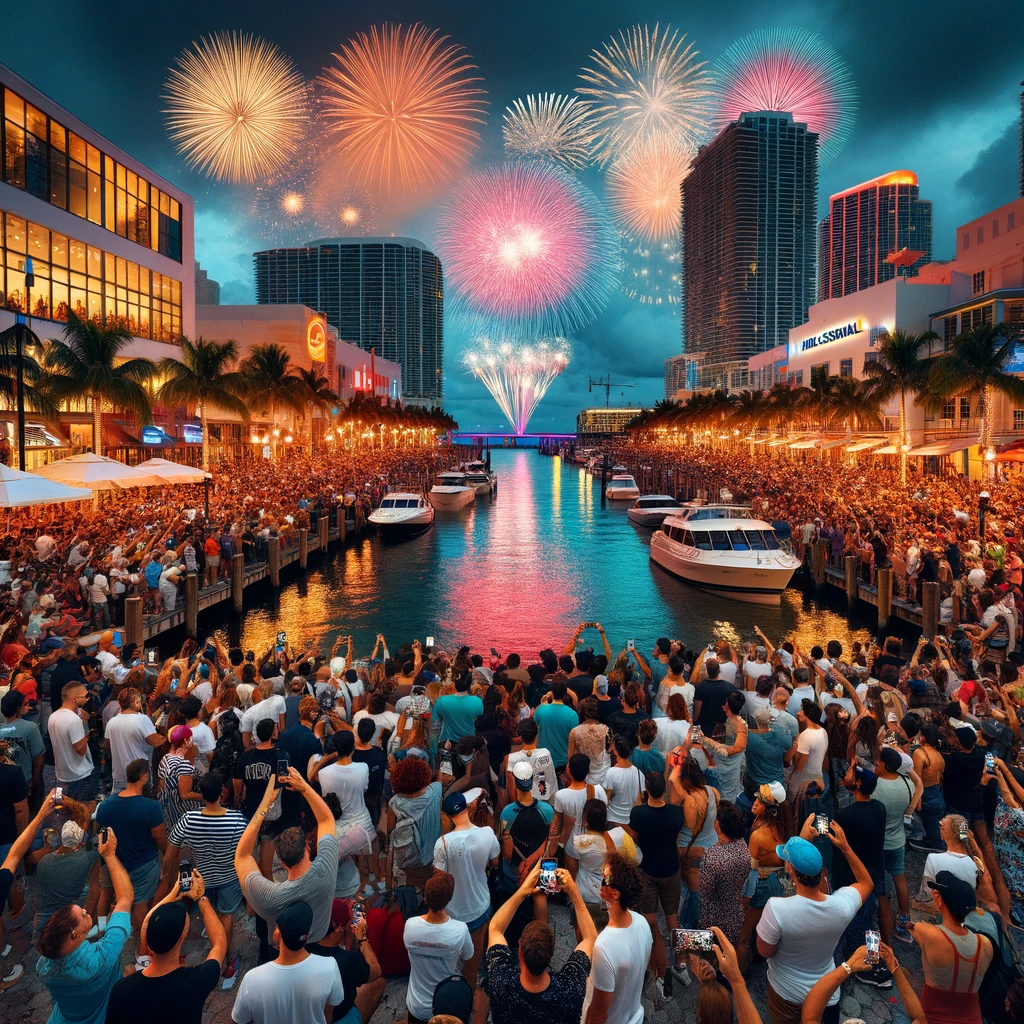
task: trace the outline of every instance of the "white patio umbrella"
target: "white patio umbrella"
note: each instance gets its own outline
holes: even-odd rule
[[[205,480],[212,479],[212,474],[199,469],[161,458],[153,458],[141,463],[135,468],[158,475],[166,483],[201,483]]]
[[[93,492],[87,488],[73,487],[33,474],[14,469],[5,465],[0,465],[0,508],[9,508],[25,507],[88,499],[92,498]]]
[[[94,491],[111,490],[135,487],[162,486],[165,482],[159,475],[128,466],[113,459],[89,452],[57,461],[38,470],[38,475],[69,486],[86,487]]]

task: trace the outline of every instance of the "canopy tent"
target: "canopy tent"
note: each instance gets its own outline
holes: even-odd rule
[[[809,449],[817,446],[819,440],[815,438],[794,441],[787,446],[791,449],[796,449],[800,450]]]
[[[152,458],[134,467],[140,470],[158,475],[166,483],[178,483],[182,484],[199,483],[212,478],[212,474],[203,470],[160,458]]]
[[[4,465],[0,465],[0,508],[16,508],[90,499],[94,496],[92,491],[86,488],[71,487],[48,479],[42,476],[20,471]]]
[[[938,442],[934,442],[911,449],[907,454],[912,457],[927,456],[937,456],[953,454],[962,451],[971,446],[973,442],[969,439],[963,437],[957,439]]]
[[[889,445],[879,448],[872,452],[873,455],[894,455],[898,453],[899,449],[897,445]]]
[[[846,447],[846,453],[854,453],[877,447],[885,443],[885,439],[880,438],[858,441]]]
[[[88,452],[80,455],[69,457],[45,466],[38,471],[39,476],[71,486],[86,487],[94,491],[111,490],[134,487],[161,486],[166,482],[157,474],[137,469],[96,453]]]
[[[846,438],[830,439],[821,445],[822,450],[830,450],[846,443],[847,439]]]

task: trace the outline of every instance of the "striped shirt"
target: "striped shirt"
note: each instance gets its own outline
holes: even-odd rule
[[[178,782],[181,777],[198,775],[191,761],[178,755],[168,754],[161,760],[158,775],[163,784],[160,796],[167,828],[173,828],[184,813],[195,807],[200,798],[186,801],[180,796]]]
[[[182,815],[167,837],[170,844],[176,847],[187,845],[191,848],[196,866],[200,872],[207,887],[215,887],[235,881],[236,877],[233,860],[236,848],[246,827],[246,821],[239,811],[227,810],[223,815],[209,815],[197,810],[191,810]]]

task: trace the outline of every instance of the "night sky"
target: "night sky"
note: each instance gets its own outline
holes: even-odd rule
[[[953,256],[955,226],[1017,197],[1020,83],[1024,73],[1024,4],[1007,2],[964,3],[884,0],[799,3],[729,0],[699,6],[662,2],[623,4],[609,0],[469,3],[283,3],[180,0],[172,4],[120,4],[106,0],[35,0],[5,5],[0,60],[111,140],[196,197],[196,257],[222,287],[222,303],[254,301],[251,252],[265,246],[256,230],[237,217],[238,194],[187,170],[164,133],[161,95],[168,68],[191,41],[210,31],[240,29],[261,35],[281,46],[308,79],[318,74],[344,39],[381,21],[424,22],[467,47],[483,77],[491,110],[474,166],[501,161],[501,112],[515,99],[532,92],[572,93],[590,50],[635,22],[665,22],[686,33],[711,64],[730,43],[757,28],[778,26],[811,30],[830,42],[850,66],[860,100],[853,136],[839,157],[820,172],[819,217],[826,211],[828,195],[892,169],[909,168],[919,175],[922,196],[934,202],[934,257]],[[603,403],[603,393],[587,394],[588,373],[637,386],[611,395],[613,402],[651,403],[663,396],[663,359],[680,351],[679,317],[639,305],[615,294],[601,318],[574,338],[575,360],[531,420],[531,429],[572,429],[580,407]],[[446,330],[446,404],[464,428],[503,428],[502,415],[484,389],[464,374],[458,361],[466,339],[449,325]],[[378,216],[379,233],[411,235],[432,246],[436,237],[436,202],[411,214]],[[583,178],[601,196],[603,177],[588,170]]]

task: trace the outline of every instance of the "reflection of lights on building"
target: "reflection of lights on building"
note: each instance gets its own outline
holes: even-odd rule
[[[284,438],[285,443],[292,443],[293,439],[293,438],[292,434],[288,433]]]

